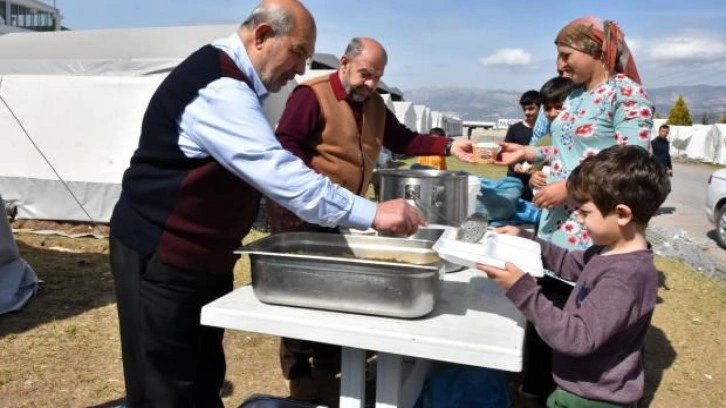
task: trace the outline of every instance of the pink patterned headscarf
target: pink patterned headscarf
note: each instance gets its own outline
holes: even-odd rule
[[[623,73],[637,83],[641,83],[637,67],[625,40],[625,35],[616,22],[609,20],[603,21],[595,17],[582,17],[571,22],[560,31],[556,37],[555,44],[567,46],[590,55],[596,58],[602,58],[606,68],[611,76],[616,73]]]

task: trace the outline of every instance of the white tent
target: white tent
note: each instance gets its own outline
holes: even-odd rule
[[[686,157],[686,150],[691,140],[694,130],[693,126],[674,126],[670,126],[669,141],[670,139],[670,153],[672,157]]]
[[[669,138],[671,147],[670,152],[671,156],[696,160],[717,164],[726,164],[726,125],[721,124],[707,125],[702,125],[698,124],[690,126],[670,126]],[[666,123],[666,119],[655,119],[651,137],[653,138],[657,137],[660,126]]]
[[[185,27],[8,34],[0,37],[0,94],[7,105],[0,103],[0,132],[3,136],[3,147],[0,151],[0,189],[5,199],[18,208],[17,218],[86,221],[89,215],[96,222],[107,222],[120,192],[121,177],[138,142],[141,120],[149,99],[158,85],[175,66],[192,52],[215,39],[232,34],[237,26],[195,26]],[[267,98],[264,107],[269,120],[274,125],[278,120],[289,92],[295,84],[291,82],[284,90]],[[83,206],[79,206],[59,178],[64,181]],[[23,132],[21,125],[27,130],[29,137]]]
[[[463,135],[462,127],[463,122],[461,118],[452,113],[436,111],[431,111],[431,121],[432,119],[431,127],[438,127],[444,129],[447,136],[454,137]]]
[[[338,70],[330,69],[309,69],[302,75],[296,75],[294,80],[297,84],[302,83],[310,79],[325,75],[329,75]]]
[[[431,121],[430,108],[425,105],[414,105],[414,111],[416,115],[416,130],[420,133],[428,133],[431,128]]]
[[[390,94],[382,94],[381,96],[387,109],[388,109],[395,114],[395,108],[393,102],[393,100]]]
[[[4,211],[0,211],[0,314],[6,313],[18,310],[23,307],[32,296],[36,293],[38,284],[38,279],[35,273],[29,265],[21,258],[6,216]],[[0,197],[0,209],[2,209],[2,197]]]
[[[415,113],[411,102],[403,101],[394,101],[393,103],[397,119],[403,124],[407,127],[412,130],[417,130],[417,125],[416,120],[417,118]]]
[[[719,135],[718,128],[713,125],[699,125],[693,127],[694,130],[689,143],[685,150],[685,153],[688,158],[705,162],[714,163],[719,147]]]
[[[726,124],[717,124],[713,126],[716,128],[717,135],[719,139],[719,147],[714,157],[714,163],[724,165],[726,165]]]
[[[187,56],[200,47],[216,39],[232,34],[237,29],[236,25],[217,25],[215,26],[197,26],[154,28],[91,30],[32,33],[16,33],[0,36],[0,75],[39,75],[140,76],[167,73]]]
[[[107,222],[119,194],[121,177],[138,142],[141,118],[151,95],[163,76],[142,77],[36,76],[9,75],[0,77],[0,94],[18,120],[11,113],[4,104],[0,106],[0,131],[3,135],[4,146],[0,151],[0,190],[6,200],[17,207],[19,219],[39,219],[88,221],[88,217],[59,180],[54,171],[65,181],[93,220]],[[21,128],[21,123],[30,136],[30,140]]]

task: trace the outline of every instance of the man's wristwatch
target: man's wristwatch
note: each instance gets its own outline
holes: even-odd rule
[[[446,143],[445,148],[445,156],[450,156],[451,154],[451,150],[453,143],[454,142],[450,141]]]

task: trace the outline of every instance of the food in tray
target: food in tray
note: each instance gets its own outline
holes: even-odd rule
[[[327,257],[352,259],[381,262],[421,265],[436,263],[441,259],[435,253],[421,254],[404,254],[400,253],[392,254],[357,254],[349,252],[337,251],[322,252],[302,250],[291,252],[286,252],[294,255]]]

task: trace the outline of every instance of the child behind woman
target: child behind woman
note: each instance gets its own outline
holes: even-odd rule
[[[549,125],[559,114],[562,110],[565,99],[576,87],[570,78],[558,76],[550,79],[540,88],[539,95],[543,116],[548,122],[547,129],[549,129]],[[529,181],[530,187],[535,191],[541,188],[547,184],[547,173],[541,170],[536,171],[532,170],[532,175]],[[539,141],[541,137],[536,137],[536,141],[534,135],[530,145],[536,145]],[[544,163],[539,167],[543,168],[548,165]],[[525,169],[529,168],[532,165],[526,164]]]
[[[549,122],[552,122],[557,116],[563,108],[563,104],[566,98],[576,87],[570,78],[558,76],[552,78],[545,83],[540,90],[540,99],[545,116]]]
[[[534,325],[540,335],[553,349],[553,377],[558,387],[547,399],[547,407],[633,407],[643,395],[644,379],[642,348],[656,302],[658,279],[652,252],[644,234],[648,223],[667,196],[668,175],[657,159],[641,147],[629,145],[616,145],[588,158],[573,170],[567,181],[568,196],[578,207],[578,218],[595,244],[585,251],[569,251],[539,239],[544,267],[569,280],[576,280],[576,285],[562,309],[557,308],[543,295],[542,290],[532,278],[510,263],[503,269],[477,265],[507,291],[506,295]],[[529,236],[526,232],[510,227],[503,227],[499,232]]]

